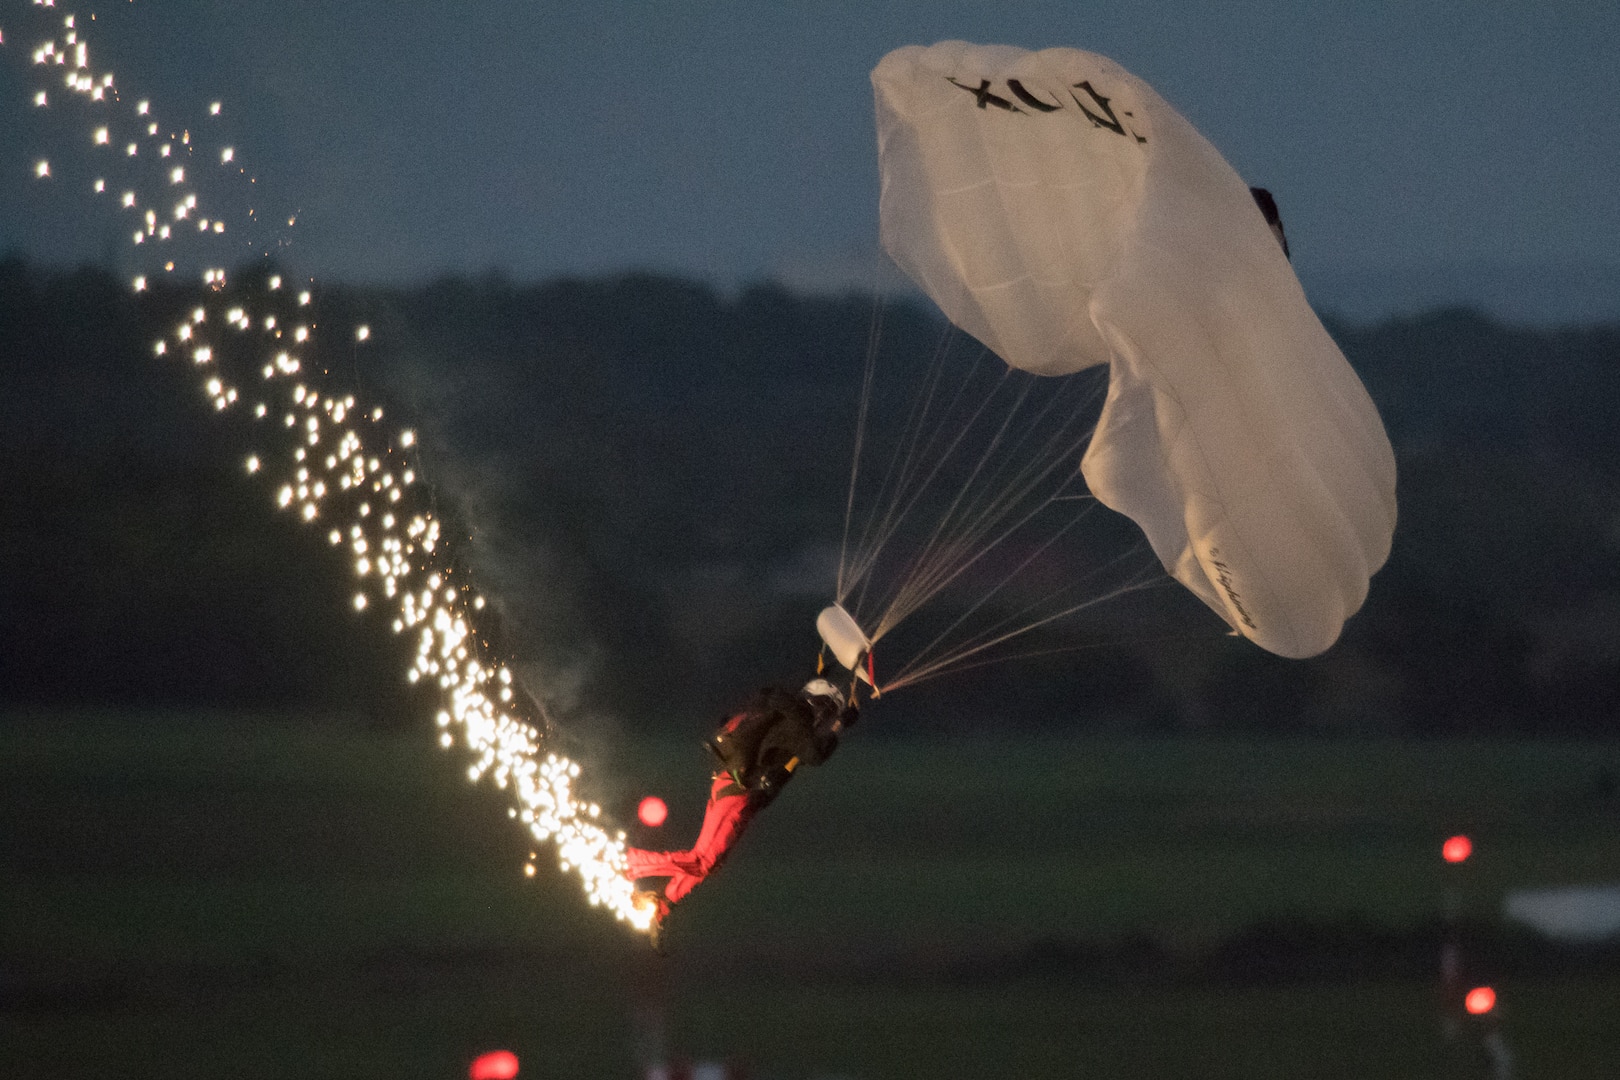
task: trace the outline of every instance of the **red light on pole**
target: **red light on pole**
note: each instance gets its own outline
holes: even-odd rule
[[[1496,995],[1493,989],[1488,986],[1472,988],[1465,997],[1465,1008],[1469,1014],[1478,1016],[1488,1013],[1494,1009],[1496,1002]]]
[[[1444,843],[1442,849],[1443,858],[1449,863],[1457,864],[1466,861],[1472,853],[1472,842],[1466,835],[1458,834],[1447,839]]]
[[[474,1060],[469,1069],[469,1080],[513,1080],[519,1073],[519,1064],[517,1056],[509,1051],[500,1050],[483,1054]]]
[[[647,796],[640,800],[637,811],[639,820],[645,825],[652,827],[659,827],[666,821],[668,812],[665,802],[657,796]]]

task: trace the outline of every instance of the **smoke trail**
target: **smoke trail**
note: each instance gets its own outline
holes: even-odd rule
[[[580,765],[552,749],[552,722],[543,702],[522,692],[513,671],[485,634],[489,602],[473,583],[463,548],[440,515],[433,487],[421,481],[421,452],[415,430],[394,426],[380,404],[334,386],[322,348],[366,348],[374,340],[368,323],[335,330],[319,317],[321,308],[311,284],[271,270],[238,274],[224,267],[248,251],[264,260],[280,251],[282,227],[261,215],[252,185],[257,181],[215,123],[227,109],[214,101],[194,123],[170,123],[148,99],[125,95],[113,72],[96,67],[90,48],[93,23],[46,0],[33,0],[30,107],[57,112],[66,131],[84,124],[93,155],[38,156],[31,168],[37,182],[62,184],[100,201],[126,231],[131,287],[167,326],[152,352],[192,371],[214,410],[243,429],[254,449],[242,458],[244,473],[263,486],[275,506],[323,533],[354,569],[353,608],[391,610],[393,630],[413,637],[418,647],[408,678],[436,689],[441,744],[470,752],[469,780],[488,779],[510,796],[509,814],[541,844],[553,844],[561,869],[578,874],[588,899],[637,929],[647,929],[650,913],[635,909],[625,872],[624,835],[605,822],[600,807],[577,793]]]

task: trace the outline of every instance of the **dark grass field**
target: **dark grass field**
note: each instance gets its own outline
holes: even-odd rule
[[[1620,1072],[1620,972],[1613,952],[1552,952],[1494,921],[1507,887],[1620,880],[1620,744],[1053,740],[895,742],[862,728],[827,767],[807,773],[757,823],[727,868],[674,915],[665,959],[581,901],[575,882],[548,869],[530,881],[519,872],[529,849],[495,790],[466,784],[460,757],[436,749],[430,732],[379,735],[343,718],[15,714],[0,720],[0,1077],[462,1077],[476,1052],[506,1046],[521,1055],[524,1077],[634,1077],[658,1015],[671,1052],[700,1060],[743,1059],[759,1078],[1073,1076],[1140,1077],[1484,1077],[1475,1024],[1455,1043],[1442,1040],[1437,956],[1445,896],[1455,894],[1475,970],[1499,989],[1498,1023],[1523,1077],[1600,1078]],[[694,741],[628,740],[584,761],[603,801],[626,821],[634,797],[654,790],[673,804],[667,842],[683,844],[697,824],[707,762]],[[1476,839],[1476,859],[1452,868],[1439,859],[1440,840],[1460,830]]]

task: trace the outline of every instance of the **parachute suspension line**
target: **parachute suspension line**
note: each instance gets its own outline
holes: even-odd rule
[[[902,675],[921,664],[957,630],[987,604],[1088,514],[1095,504],[1086,506],[1058,529],[1044,542],[1039,545],[936,635],[934,639],[918,651],[898,674]],[[1040,602],[1036,602],[1008,615],[980,632],[980,637],[993,636],[1004,627],[1027,617]],[[1076,586],[1071,584],[1060,592],[1069,592]],[[1082,582],[1095,575],[1093,570]],[[1021,521],[1011,532],[1021,526]]]
[[[873,632],[874,640],[894,627],[938,590],[932,586],[942,577],[936,566],[953,555],[951,549],[940,555],[941,536],[950,529],[963,500],[973,493],[975,481],[993,456],[1027,395],[1027,386],[1003,419],[1000,426],[935,526],[929,538],[903,578],[898,590]],[[1004,375],[1002,380],[986,399],[981,407],[963,428],[945,456],[952,455],[1005,385],[1008,376]],[[943,457],[936,465],[936,471],[944,465]]]
[[[1028,653],[1000,655],[970,664],[964,662],[1049,624],[1136,591],[1166,585],[1167,581],[1156,571],[1144,570],[1132,579],[1107,591],[997,634],[989,631],[979,639],[962,644],[936,659],[924,663],[922,652],[886,683],[885,690],[890,691],[925,681],[951,671],[1010,661],[1025,657],[1067,652],[1093,646],[1080,646],[1032,651]],[[1028,615],[1033,608],[1027,608],[1018,615],[1003,620],[998,626],[1004,626]],[[1110,565],[1122,562],[1133,554],[1129,552],[1110,561]],[[1086,577],[1094,577],[1105,568],[1100,568]]]
[[[974,602],[933,641],[922,649],[902,671],[933,649],[947,636],[981,608],[1024,570],[1042,555],[1094,508],[1095,503],[1088,503]],[[1053,496],[1026,514],[989,543],[973,550],[956,565],[947,567],[949,576],[937,581],[927,593],[918,597],[910,610],[903,614],[909,614],[943,589],[980,559],[1039,515],[1060,497]],[[1008,617],[1001,624],[1023,617],[1030,608]]]
[[[943,330],[928,361],[910,367],[910,392],[892,400],[878,370],[885,319],[891,314],[881,296],[873,301],[839,553],[836,600],[871,645],[950,589],[959,597],[924,636],[933,640],[907,655],[882,692],[925,681],[954,669],[1012,660],[1020,653],[1001,647],[1063,618],[1164,580],[1161,573],[1128,565],[1144,549],[1141,544],[1117,558],[1070,567],[1060,587],[1030,586],[1032,568],[1050,563],[1059,544],[1100,505],[1086,488],[1078,468],[1095,429],[1097,405],[1106,386],[1106,368],[1053,378],[1007,368],[995,354],[950,325]],[[872,652],[867,648],[851,673],[851,701],[863,679],[879,694]],[[888,402],[904,413],[903,425],[875,427]],[[1015,546],[1017,556],[986,571],[991,555]],[[818,674],[830,669],[824,651],[818,655]],[[881,468],[863,459],[881,454]]]
[[[1095,393],[1087,379],[1067,379],[1030,418],[1025,408],[1036,382],[1026,381],[996,433],[908,572],[873,637],[895,627],[992,551],[1057,502],[1081,499],[1090,507],[1089,496],[1065,494],[1078,475],[1077,462],[1094,429],[1073,399],[1077,392],[1088,397]],[[1052,480],[1052,473],[1068,468],[1052,491],[992,538],[999,526]],[[1028,445],[1038,432],[1048,428],[1051,415],[1056,411],[1066,418],[1033,449]],[[1022,433],[1008,445],[1004,445],[1008,432],[1016,426]]]
[[[954,331],[952,327],[941,336],[921,388],[912,398],[909,414],[890,458],[882,480],[873,496],[874,510],[863,529],[848,576],[850,582],[861,582],[863,586],[886,540],[898,526],[900,502],[910,487],[910,479],[916,468],[915,462],[920,455],[918,444],[928,427],[927,418],[933,407]]]
[[[846,569],[848,562],[851,526],[870,410],[886,301],[885,296],[880,293],[874,298],[857,416],[837,574],[836,599],[841,603],[847,594]],[[818,661],[818,675],[824,658],[823,648],[823,658]]]
[[[915,481],[920,461],[928,457],[941,436],[943,423],[930,433],[931,416],[934,412],[945,365],[956,332],[953,326],[941,335],[921,387],[912,397],[909,414],[890,458],[882,480],[872,497],[873,511],[864,528],[846,579],[848,583],[859,583],[860,591],[853,605],[857,618],[864,604],[866,590],[871,581],[871,573],[888,542],[898,530],[926,484]],[[941,411],[947,413],[958,407],[966,388],[965,380],[951,400]],[[982,350],[973,368],[977,369],[989,351]],[[925,446],[924,435],[930,435]]]
[[[887,545],[932,487],[948,463],[955,459],[964,441],[990,407],[994,392],[980,401],[970,417],[954,430],[941,419],[929,430],[947,345],[936,352],[935,364],[911,418],[903,445],[904,455],[877,528],[870,530],[870,538],[855,569],[856,578],[869,584],[871,572]],[[974,364],[958,386],[950,401],[940,412],[942,417],[953,415],[960,407],[976,373],[993,354],[981,348]],[[1004,382],[1009,376],[1004,368],[998,379]],[[882,633],[872,633],[869,638],[876,642]],[[882,630],[892,629],[892,621]],[[931,468],[923,465],[931,460]]]
[[[931,667],[927,673],[913,673],[905,678],[904,685],[915,685],[945,674],[954,674],[994,665],[1040,657],[1116,648],[1126,645],[1148,644],[1174,641],[1203,640],[1196,634],[1159,634],[1141,637],[1114,639],[1032,649],[973,659],[969,657],[958,658],[947,664]],[[1112,590],[1109,595],[1097,598],[1096,603],[1104,603],[1128,593],[1148,588],[1169,588],[1171,579],[1157,581],[1143,580]],[[1052,622],[1076,613],[1078,607],[1053,614]],[[885,686],[885,690],[895,689],[897,684],[892,681]],[[1223,636],[1231,636],[1227,630]]]

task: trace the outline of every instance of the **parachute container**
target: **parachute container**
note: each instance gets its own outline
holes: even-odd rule
[[[1081,470],[1095,497],[1140,525],[1164,568],[1243,635],[1283,657],[1307,657],[1328,648],[1366,597],[1369,579],[1387,558],[1396,516],[1394,457],[1377,412],[1360,381],[1309,306],[1291,265],[1247,186],[1210,143],[1147,85],[1107,58],[1072,48],[1040,51],[946,42],[892,51],[873,70],[881,173],[881,229],[884,248],[957,325],[1018,368],[1053,377],[1108,363],[1109,391]]]
[[[823,641],[841,665],[863,679],[867,679],[867,672],[862,662],[871,649],[872,644],[851,615],[840,605],[835,603],[821,611],[817,619],[817,630]]]

